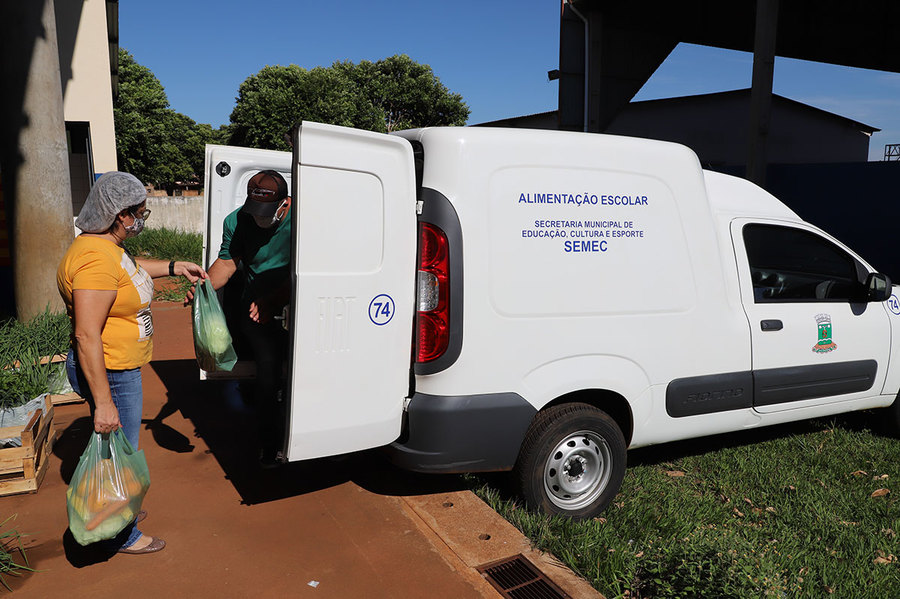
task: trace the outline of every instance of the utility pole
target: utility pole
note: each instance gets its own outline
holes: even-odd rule
[[[758,0],[757,7],[752,78],[751,99],[746,178],[760,186],[766,187],[767,149],[770,121],[776,42],[776,35],[778,20],[779,0]]]
[[[0,96],[0,173],[3,181],[4,203],[9,214],[15,302],[19,320],[28,320],[49,306],[52,312],[63,310],[55,279],[56,268],[74,236],[70,181],[56,30],[54,0],[30,0],[0,2],[0,77],[5,91]]]

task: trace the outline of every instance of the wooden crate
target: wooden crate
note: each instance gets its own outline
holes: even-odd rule
[[[53,405],[59,405],[85,402],[84,398],[74,392],[63,394],[50,394],[50,400]],[[53,356],[49,356],[41,358],[42,365],[48,361],[54,363],[65,362],[67,357],[66,354],[58,354]]]
[[[82,397],[74,392],[63,394],[49,394],[50,401],[55,406],[76,403],[80,403],[86,400]]]
[[[35,410],[25,425],[0,428],[0,438],[21,437],[22,447],[0,448],[0,496],[29,492],[33,493],[37,491],[48,468],[50,452],[56,439],[56,431],[53,425],[53,406],[48,394],[44,398],[45,403],[43,412]]]

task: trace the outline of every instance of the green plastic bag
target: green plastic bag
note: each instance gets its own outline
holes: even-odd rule
[[[208,372],[217,371],[230,371],[236,362],[237,357],[232,345],[232,338],[228,329],[224,313],[220,305],[216,294],[209,279],[204,279],[196,288],[192,311],[195,354],[200,368]]]
[[[149,472],[143,450],[135,451],[120,428],[113,433],[107,434],[93,433],[89,442],[77,465],[66,494],[69,528],[78,544],[85,545],[114,537],[133,521],[140,510],[143,499],[150,485]]]

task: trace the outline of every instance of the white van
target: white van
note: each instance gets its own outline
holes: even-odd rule
[[[430,128],[389,135],[303,122],[293,134],[293,154],[219,146],[207,147],[205,264],[218,255],[223,217],[244,202],[247,180],[261,168],[282,171],[292,189],[294,295],[289,316],[292,343],[285,457],[292,462],[386,445],[394,463],[419,472],[514,471],[524,498],[533,508],[576,517],[595,516],[614,498],[625,472],[626,449],[856,410],[893,406],[886,414],[900,421],[900,361],[891,359],[891,347],[900,347],[900,303],[888,280],[841,243],[803,220],[767,192],[744,180],[702,170],[692,150],[676,144],[597,134],[489,128]]]

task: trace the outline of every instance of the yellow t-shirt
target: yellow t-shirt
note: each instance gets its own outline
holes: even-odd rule
[[[138,266],[123,248],[109,240],[102,238],[80,235],[73,242],[59,265],[57,272],[57,284],[70,318],[74,318],[73,291],[77,289],[84,290],[115,290],[117,294],[101,334],[106,368],[112,370],[136,369],[150,361],[152,354],[152,338],[153,328],[150,306],[153,293],[153,280],[145,270]]]

